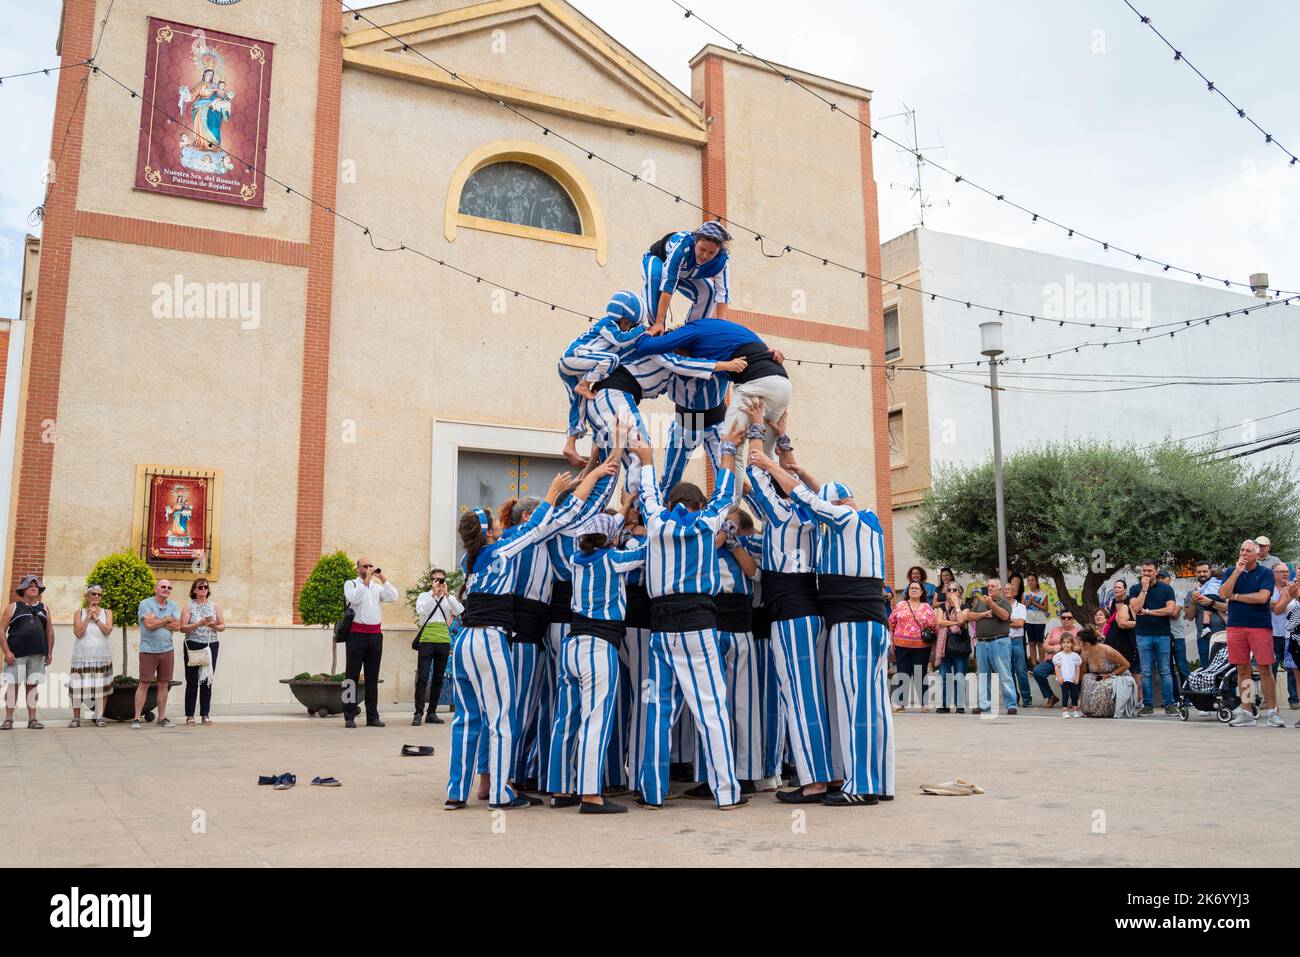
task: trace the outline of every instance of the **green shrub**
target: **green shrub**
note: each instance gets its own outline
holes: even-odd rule
[[[127,627],[137,624],[138,609],[141,602],[153,595],[156,582],[154,574],[145,561],[137,555],[127,551],[121,551],[101,558],[95,565],[85,581],[87,585],[99,585],[103,592],[101,604],[112,612],[114,623],[122,629],[122,667],[125,672],[127,665]]]
[[[331,627],[342,618],[345,610],[344,583],[356,576],[355,562],[340,550],[319,559],[303,586],[299,600],[299,611],[302,621],[306,624]]]

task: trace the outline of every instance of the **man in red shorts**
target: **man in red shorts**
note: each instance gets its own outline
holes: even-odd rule
[[[1278,714],[1276,707],[1276,684],[1269,667],[1274,661],[1271,620],[1269,604],[1273,587],[1273,572],[1258,562],[1260,549],[1254,540],[1247,540],[1241,544],[1239,559],[1220,587],[1219,598],[1228,602],[1227,635],[1229,662],[1237,666],[1242,705],[1229,724],[1234,727],[1254,726],[1257,722],[1250,712],[1252,671],[1251,660],[1252,653],[1260,669],[1265,705],[1265,722],[1271,727],[1284,727],[1285,723]]]

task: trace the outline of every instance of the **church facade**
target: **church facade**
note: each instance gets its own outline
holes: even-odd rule
[[[565,400],[555,369],[557,357],[617,289],[641,290],[641,254],[666,232],[700,225],[695,203],[726,222],[772,233],[761,241],[733,225],[730,314],[787,354],[794,395],[790,422],[802,462],[819,476],[846,482],[890,524],[889,454],[880,285],[781,247],[817,249],[881,275],[870,133],[828,111],[747,55],[707,45],[691,61],[691,91],[677,89],[565,0],[402,0],[362,11],[378,28],[326,0],[247,0],[227,5],[161,0],[117,0],[100,37],[110,0],[65,0],[59,50],[63,64],[51,139],[57,179],[46,204],[31,322],[25,339],[7,553],[8,579],[39,571],[57,620],[68,622],[94,561],[113,551],[136,551],[179,584],[206,572],[230,623],[274,634],[294,628],[298,590],[319,556],[334,549],[371,556],[402,589],[433,563],[455,561],[454,524],[463,508],[546,490],[565,436]],[[859,118],[870,120],[870,91],[788,68]],[[659,445],[673,407],[657,399],[642,408]],[[390,610],[392,625],[411,623],[402,605]],[[98,47],[96,75],[77,67]],[[688,476],[707,481],[698,452]]]

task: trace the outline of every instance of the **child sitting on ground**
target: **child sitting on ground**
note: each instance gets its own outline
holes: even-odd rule
[[[1061,690],[1063,718],[1082,717],[1079,705],[1080,677],[1082,658],[1075,650],[1075,640],[1070,634],[1064,634],[1061,639],[1061,650],[1053,656],[1052,660],[1055,673]]]

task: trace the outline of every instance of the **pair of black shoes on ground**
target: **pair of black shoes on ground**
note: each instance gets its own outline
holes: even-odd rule
[[[825,792],[808,794],[800,786],[790,790],[776,792],[778,802],[790,804],[821,804],[834,807],[861,806],[871,806],[883,801],[893,801],[893,795],[875,794],[851,794],[844,792],[840,786],[830,785]]]
[[[580,814],[618,814],[627,812],[627,806],[608,800],[598,803],[585,801],[578,795],[570,795],[566,796],[551,796],[550,807],[554,809],[567,808],[578,806]]]
[[[421,715],[417,713],[411,722],[412,726],[419,726],[423,723],[428,724],[445,724],[444,720],[437,716],[434,712],[430,711],[427,716],[422,719]]]
[[[936,713],[943,714],[952,713],[965,714],[965,707],[960,707],[955,709],[947,707],[940,707],[936,709]]]
[[[386,727],[385,723],[382,720],[376,719],[374,720],[367,720],[365,724],[368,727]],[[345,718],[344,728],[355,729],[357,726],[354,718]]]

